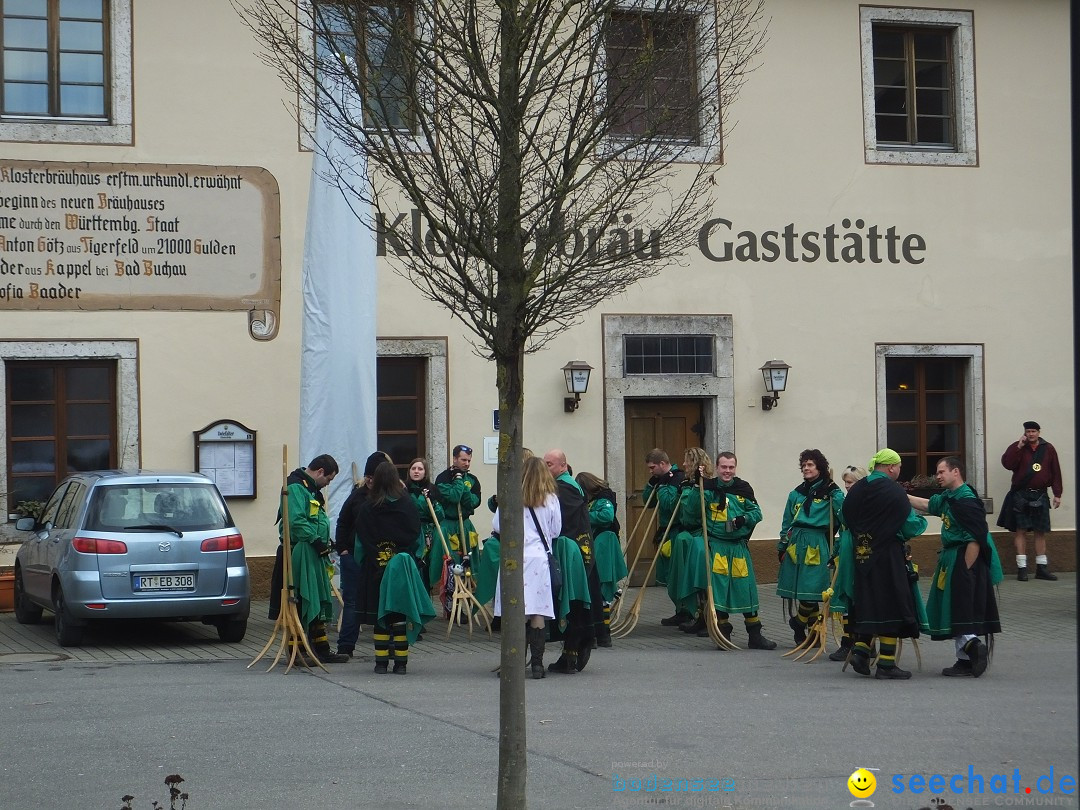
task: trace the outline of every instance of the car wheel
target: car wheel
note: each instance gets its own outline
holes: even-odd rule
[[[25,593],[21,568],[17,568],[15,572],[14,587],[14,609],[16,620],[22,624],[35,624],[39,622],[42,616],[43,609],[30,601]]]
[[[220,641],[227,643],[238,643],[242,641],[246,635],[247,625],[247,617],[238,619],[223,620],[216,625]]]
[[[57,643],[62,647],[73,647],[81,645],[84,629],[81,625],[76,624],[66,607],[62,588],[58,585],[54,596],[55,632]]]

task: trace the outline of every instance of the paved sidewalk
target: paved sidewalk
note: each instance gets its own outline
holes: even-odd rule
[[[851,804],[845,780],[859,766],[879,769],[875,807],[939,810],[938,798],[957,810],[987,806],[1077,806],[1076,794],[1039,795],[1039,777],[1077,777],[1076,577],[1065,574],[1058,583],[1004,581],[999,589],[1003,624],[992,666],[980,680],[942,678],[939,670],[953,661],[952,643],[922,641],[923,669],[909,681],[887,683],[861,677],[823,660],[809,666],[780,657],[793,646],[771,586],[762,586],[764,633],[781,643],[777,652],[719,652],[708,642],[658,625],[671,608],[661,590],[650,589],[637,631],[608,650],[597,650],[585,673],[526,682],[530,806],[546,810],[646,806],[837,809]],[[498,659],[498,638],[435,630],[412,649],[408,677],[374,675],[365,632],[355,660],[315,674],[245,667],[267,639],[271,626],[259,604],[244,644],[220,644],[212,627],[162,624],[92,632],[85,647],[59,651],[47,625],[20,627],[9,613],[0,617],[0,807],[115,807],[126,792],[137,795],[136,808],[164,798],[164,774],[182,773],[194,808],[320,807],[325,808],[493,808],[498,756],[498,680],[489,672]],[[984,794],[928,794],[909,789],[911,777],[963,776],[956,784],[967,786],[969,776],[983,776]],[[631,793],[629,789],[666,780],[701,780],[702,793]],[[989,794],[991,776],[1007,777],[1009,795]],[[51,663],[19,662],[23,655],[69,656]],[[906,647],[903,665],[916,668]],[[746,641],[736,621],[735,642]]]

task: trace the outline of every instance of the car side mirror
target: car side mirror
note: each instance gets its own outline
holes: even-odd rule
[[[32,517],[20,517],[15,524],[15,529],[18,531],[33,531],[36,525],[36,519]]]

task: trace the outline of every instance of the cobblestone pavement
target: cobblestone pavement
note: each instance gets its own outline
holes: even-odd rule
[[[137,662],[238,660],[254,658],[270,638],[274,623],[267,619],[267,602],[253,602],[247,635],[242,643],[230,644],[219,642],[215,628],[197,623],[131,622],[106,623],[90,628],[81,648],[61,648],[56,644],[49,612],[38,625],[19,625],[11,613],[0,614],[0,662],[47,656],[76,661]],[[1028,640],[1051,640],[1066,632],[1074,638],[1076,626],[1076,574],[1062,573],[1057,582],[1031,580],[1023,584],[1008,576],[1000,585],[998,591],[1004,642],[1014,633],[1023,633]],[[659,620],[672,611],[663,589],[649,588],[644,599],[639,622],[631,635],[614,643],[620,648],[639,650],[697,649],[709,642],[660,626]],[[468,632],[468,627],[455,627],[447,638],[445,621],[431,621],[423,639],[410,650],[416,661],[446,653],[471,652],[499,657],[499,635],[488,638],[485,631]],[[783,646],[793,646],[780,599],[773,596],[775,585],[760,585],[761,613],[765,634]],[[371,642],[370,627],[366,627],[357,646],[358,657],[366,658]],[[742,645],[746,638],[740,622],[735,620],[734,642]],[[638,590],[629,590],[624,610],[628,610]]]

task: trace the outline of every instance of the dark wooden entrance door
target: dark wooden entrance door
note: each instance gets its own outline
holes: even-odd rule
[[[622,522],[628,543],[626,554],[628,565],[632,562],[639,546],[645,542],[635,570],[631,572],[631,585],[638,585],[650,566],[655,550],[652,541],[654,535],[656,520],[653,510],[643,518],[635,536],[628,537],[644,508],[642,492],[651,475],[645,461],[646,454],[655,447],[665,450],[673,463],[681,467],[685,451],[688,447],[701,446],[704,433],[703,401],[696,399],[657,399],[629,400],[625,401],[626,483],[627,497],[626,520]]]

